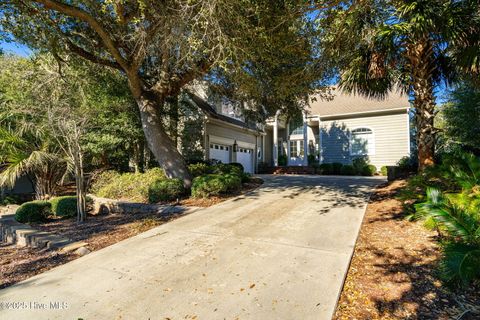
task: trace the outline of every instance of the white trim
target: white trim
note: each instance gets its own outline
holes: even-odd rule
[[[239,147],[250,149],[255,149],[255,144],[250,143],[242,141],[232,139],[228,138],[220,137],[213,135],[209,135],[209,142],[212,143],[221,144],[226,145],[232,147],[235,142],[236,141]]]
[[[365,114],[380,113],[387,113],[391,111],[409,110],[409,107],[401,107],[403,108],[385,109],[381,109],[369,111],[364,111],[348,113],[339,114],[319,115],[314,115],[317,116],[320,118],[331,118],[348,116],[353,115]]]
[[[375,132],[371,127],[367,126],[358,126],[353,128],[349,129],[349,152],[350,156],[368,156],[375,155],[376,153],[376,147]],[[353,131],[358,129],[362,129],[363,128],[368,129],[371,131],[373,143],[373,146],[368,145],[368,152],[365,154],[353,154],[352,151],[352,133]]]

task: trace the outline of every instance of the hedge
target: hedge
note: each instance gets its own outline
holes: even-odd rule
[[[344,175],[355,175],[356,173],[356,171],[353,165],[343,165],[341,169],[341,174]]]
[[[363,167],[362,170],[361,174],[364,176],[372,176],[377,172],[377,168],[373,165],[370,164]]]
[[[47,218],[51,213],[51,204],[47,201],[42,201],[38,200],[36,201],[26,202],[19,207],[16,211],[15,216],[15,220],[22,223],[37,222],[41,222],[47,219]]]
[[[241,189],[241,177],[235,174],[228,174],[209,174],[197,177],[193,179],[192,186],[192,196],[197,198],[213,196],[235,192]]]
[[[341,174],[342,166],[344,165],[341,163],[336,162],[332,163],[332,174],[337,175]]]
[[[57,197],[50,200],[51,208],[53,214],[58,217],[72,217],[76,216],[77,212],[77,200],[76,196],[63,196],[61,197]]]
[[[172,201],[177,199],[184,194],[185,190],[183,185],[183,181],[180,179],[167,179],[165,180],[159,180],[150,185],[148,192],[148,199],[150,203],[155,203],[163,201]]]
[[[126,199],[130,201],[147,202],[149,198],[149,190],[150,186],[158,181],[167,180],[162,169],[158,168],[154,168],[142,173],[125,173],[121,174],[109,171],[103,173],[95,179],[91,189],[91,192],[100,197],[115,199]]]
[[[212,166],[209,165],[205,163],[196,163],[188,165],[188,170],[193,178],[206,174],[212,173]]]

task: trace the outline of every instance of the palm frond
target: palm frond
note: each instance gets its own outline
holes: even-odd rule
[[[456,242],[443,244],[443,250],[444,258],[440,265],[440,270],[442,278],[448,283],[453,284],[467,285],[475,279],[480,278],[480,245],[472,245]]]

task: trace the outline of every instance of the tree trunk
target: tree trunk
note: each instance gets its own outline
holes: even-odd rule
[[[425,38],[412,45],[408,49],[408,53],[411,66],[414,101],[413,103],[415,110],[416,138],[418,153],[418,159],[419,171],[423,171],[426,168],[435,164],[434,153],[435,155],[435,140],[434,117],[435,101],[433,91],[432,73],[434,72],[433,52],[433,48],[429,40]]]
[[[169,111],[169,132],[170,136],[178,150],[178,135],[179,113],[179,100],[178,95],[175,96],[168,99]]]
[[[71,151],[75,169],[76,192],[77,198],[77,222],[84,222],[86,219],[86,188],[84,172],[83,167],[83,155],[81,149],[81,147],[78,142],[79,138],[72,141]]]
[[[185,188],[190,188],[191,184],[191,178],[184,160],[182,156],[179,152],[174,142],[168,135],[163,127],[162,122],[158,114],[157,110],[159,110],[158,102],[151,98],[147,98],[145,94],[136,97],[136,101],[139,108],[142,124],[146,139],[149,147],[156,159],[165,172],[166,176],[169,178],[177,178],[183,181]]]

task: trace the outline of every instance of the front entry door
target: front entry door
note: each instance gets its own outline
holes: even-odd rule
[[[297,166],[303,165],[304,155],[304,147],[303,140],[290,140],[289,143],[289,165],[294,165],[292,166],[299,165]]]

